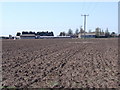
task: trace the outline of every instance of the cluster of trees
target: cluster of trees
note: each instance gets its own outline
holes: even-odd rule
[[[110,37],[116,37],[118,35],[114,32],[109,33],[111,32],[109,32],[108,28],[104,31],[100,29],[102,28],[97,27],[94,32],[91,32],[91,30],[89,30],[89,33],[95,33],[96,37],[103,37],[101,36]],[[67,33],[65,32],[60,32],[59,36],[71,36],[78,37],[78,34],[81,33],[88,33],[84,31],[82,27],[81,27],[79,31],[78,27],[73,34],[73,30],[71,29],[69,29]]]
[[[59,36],[67,36],[78,37],[79,31],[79,29],[75,29],[77,30],[73,33],[73,30],[71,29],[69,29],[67,33],[63,31],[64,32],[60,32]]]
[[[31,32],[24,31],[23,30],[22,35],[27,34],[33,34],[43,36],[54,36],[54,33],[52,32],[47,32],[49,31],[43,32],[37,32],[37,33],[30,31]],[[20,36],[22,34],[19,32],[17,32],[16,36]]]
[[[95,30],[96,36],[99,37],[104,35],[106,37],[117,37],[117,34],[115,32],[111,32],[111,34],[108,29],[108,28],[104,31],[100,29],[102,28],[97,27]]]
[[[45,36],[54,36],[53,32],[47,32],[49,31],[45,32],[37,32],[36,35]]]

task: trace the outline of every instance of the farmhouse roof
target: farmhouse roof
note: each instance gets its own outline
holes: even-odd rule
[[[87,35],[95,35],[97,34],[92,32],[90,33],[84,33]]]
[[[29,37],[34,36],[35,38],[35,34],[23,34],[19,37]]]
[[[85,33],[85,35],[96,35],[96,33],[92,32],[88,33]],[[81,35],[84,35],[84,33],[80,34],[82,33],[78,33]]]

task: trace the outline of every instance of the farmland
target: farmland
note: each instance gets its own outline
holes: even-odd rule
[[[18,87],[25,88],[23,87],[40,88],[79,88],[83,87],[108,88],[117,88],[118,78],[118,47],[118,39],[114,38],[108,38],[110,39],[104,39],[55,39],[23,40],[3,40],[2,43],[2,72],[2,82],[3,86],[14,87]]]

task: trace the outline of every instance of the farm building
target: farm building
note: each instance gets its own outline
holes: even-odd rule
[[[53,36],[38,36],[37,34],[37,39],[49,39],[62,38],[72,38],[69,36],[55,36],[57,37]]]
[[[24,39],[35,39],[36,38],[35,34],[23,34],[19,36],[21,37],[19,38]]]
[[[107,38],[107,36],[103,35],[98,35],[100,36],[96,36],[96,38]]]
[[[80,33],[78,34],[78,38],[95,38],[96,36],[97,35],[93,32],[89,33],[85,33],[85,36],[84,33]]]
[[[38,35],[37,34],[36,39],[46,39],[51,38],[51,39],[55,37],[53,36],[42,36]]]
[[[15,36],[14,39],[20,39],[20,36]]]

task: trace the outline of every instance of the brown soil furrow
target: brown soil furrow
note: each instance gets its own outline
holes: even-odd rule
[[[51,55],[49,55],[49,58],[45,60],[43,60],[43,63],[47,64],[45,62],[47,62],[48,61],[48,59],[50,59],[51,60],[51,58],[55,57],[55,59],[60,60],[58,58],[64,57],[63,58],[68,58],[66,56],[68,52],[70,55],[73,55],[74,53],[73,51],[75,51],[76,49],[74,49],[74,47],[73,47],[73,50],[71,50],[71,46],[70,49],[69,48],[65,50],[64,54],[62,55],[62,56],[59,56],[59,57],[55,57],[55,55],[58,55],[56,53],[51,56]],[[34,62],[31,61],[31,62],[27,63],[26,65],[27,65],[27,66],[22,66],[22,67],[21,66],[19,70],[22,70],[22,67],[26,70],[27,68],[26,69],[24,67],[27,67],[29,65],[29,63],[34,65],[36,62],[39,62],[40,59],[36,59],[37,61],[34,60]],[[17,75],[22,75],[18,73],[17,71],[14,71],[14,69],[13,69],[13,73],[18,73]],[[60,55],[64,50],[60,52],[59,52]],[[47,58],[47,56],[44,56],[45,58]],[[45,65],[43,64],[43,69]],[[55,61],[53,60],[51,63]],[[15,68],[15,70],[17,70],[17,68]],[[63,57],[63,55],[66,55]],[[15,76],[13,76],[13,79]],[[72,54],[70,54],[71,52]],[[33,66],[31,65],[31,66]],[[10,78],[10,79],[12,79]],[[58,52],[57,52],[58,53]],[[43,58],[44,59],[44,58]],[[47,61],[46,60],[47,60]],[[37,66],[37,65],[36,65]],[[48,70],[49,71],[49,70]],[[35,72],[35,71],[34,72]],[[9,77],[9,76],[8,76]],[[10,81],[11,81],[11,80]]]
[[[9,71],[12,70],[12,68],[16,68],[16,67],[19,67],[33,60],[35,60],[35,59],[40,58],[46,55],[51,54],[57,52],[58,50],[61,50],[65,48],[69,48],[70,46],[66,45],[66,46],[59,47],[59,48],[54,45],[51,46],[55,46],[54,48],[53,47],[50,47],[48,46],[49,48],[46,48],[46,47],[42,49],[41,49],[41,51],[36,51],[36,54],[35,51],[34,52],[32,52],[33,54],[29,54],[27,53],[27,55],[21,55],[21,57],[18,57],[18,56],[14,57],[11,59],[12,61],[8,61],[12,63],[6,65],[6,64],[3,64],[3,69],[4,69],[4,67],[9,67],[9,70],[7,69]],[[28,59],[24,61],[24,59]],[[23,57],[26,57],[26,58],[23,58]],[[17,60],[19,60],[19,62]],[[24,53],[24,52],[21,52]],[[21,60],[22,60],[22,63]],[[7,60],[6,63],[7,63]],[[43,52],[41,53],[41,52]],[[28,55],[30,55],[28,56]],[[16,59],[18,59],[16,60]],[[31,53],[31,52],[30,52]]]
[[[77,46],[75,50],[77,50],[72,54],[63,58],[57,59],[62,62],[60,63],[56,66],[57,67],[53,69],[52,67],[52,72],[50,69],[51,73],[47,73],[47,74],[46,78],[48,76],[55,71],[56,72],[57,71],[58,78],[59,76],[60,74],[61,76],[60,69],[62,68],[69,62],[70,58],[75,56],[78,52],[82,52],[85,48],[85,45],[83,49],[83,46],[79,51],[78,47],[80,46]],[[35,83],[37,82],[30,83],[35,85],[36,84],[37,84],[44,79],[45,81],[44,77],[45,78],[44,76],[43,79],[42,78],[39,82]],[[56,79],[60,80],[59,79],[59,78]],[[72,52],[73,52],[73,51],[72,50]],[[60,85],[60,82],[59,83]],[[38,84],[38,86],[39,86],[39,85]],[[59,87],[60,87],[60,86],[59,85]]]
[[[117,65],[118,59],[118,43],[117,39],[113,38],[109,39],[59,39],[31,40],[14,40],[16,41],[8,40],[3,40],[3,61],[2,65],[3,69],[3,82],[2,80],[3,86],[23,87],[38,88],[79,88],[83,87],[83,88],[87,87],[104,88],[108,87],[111,88],[116,88],[117,86],[119,73],[118,72],[118,63]]]

